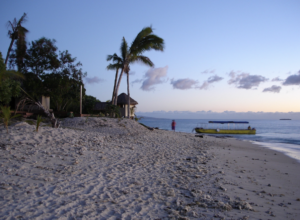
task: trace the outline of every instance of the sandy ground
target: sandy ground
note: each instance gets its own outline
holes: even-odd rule
[[[158,130],[151,131],[134,121],[126,119],[121,120],[106,118],[74,118],[64,120],[62,124],[64,128],[54,129],[47,127],[40,127],[39,132],[35,132],[35,126],[20,122],[9,127],[9,135],[2,126],[0,132],[0,219],[296,219],[300,219],[300,163],[280,153],[245,142],[232,139],[223,139],[206,136],[199,138],[192,134]]]

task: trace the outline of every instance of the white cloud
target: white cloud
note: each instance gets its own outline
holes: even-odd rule
[[[163,78],[167,76],[168,66],[166,66],[162,68],[152,68],[147,71],[144,77],[146,78],[143,82],[141,89],[145,91],[150,91],[155,89],[155,87],[154,86],[158,84],[164,83],[168,80],[163,80]]]
[[[133,86],[133,84],[138,83],[139,83],[143,82],[143,79],[137,79],[131,82],[131,86]]]
[[[204,81],[202,85],[200,87],[198,84],[199,82],[195,80],[187,78],[183,79],[174,80],[174,79],[171,80],[171,84],[172,84],[174,89],[179,89],[183,90],[190,89],[201,89],[199,90],[205,89],[205,90],[209,88],[209,87],[212,83],[217,82],[223,79],[223,78],[216,75],[209,77],[208,80]]]
[[[232,71],[228,74],[231,78],[228,82],[228,84],[234,84],[238,87],[236,88],[247,89],[251,89],[254,87],[258,87],[260,83],[265,82],[269,79],[259,75],[250,75],[249,73],[239,72],[241,71],[236,72]]]
[[[88,77],[85,78],[85,79],[88,84],[92,84],[97,83],[104,82],[104,80],[99,78],[96,76],[92,78]]]
[[[178,89],[183,90],[195,88],[193,87],[198,84],[198,81],[192,80],[193,79],[184,78],[186,79],[171,80],[171,84],[172,84],[174,89]]]
[[[202,85],[197,87],[198,88],[201,90],[203,89],[206,90],[208,89],[210,84],[206,81],[204,81]]]
[[[223,78],[216,75],[213,76],[208,78],[207,82],[210,83],[212,83],[217,82],[222,80]]]
[[[262,91],[264,92],[268,92],[279,93],[281,89],[281,86],[272,85],[274,86],[267,88],[266,88]]]
[[[211,74],[215,73],[215,70],[204,70],[206,71],[202,71],[201,74]]]
[[[300,85],[300,72],[299,70],[298,74],[290,75],[283,83],[283,85]]]
[[[277,82],[284,81],[278,77],[274,78],[270,81],[275,82]]]
[[[197,87],[197,88],[201,90],[203,89],[207,90],[210,86],[211,84],[222,80],[223,78],[216,75],[209,77],[206,82],[205,80],[202,85]]]

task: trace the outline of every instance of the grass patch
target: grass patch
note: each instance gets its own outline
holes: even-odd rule
[[[34,121],[30,120],[26,120],[24,121],[30,125],[35,125],[36,123]]]
[[[37,117],[36,126],[36,132],[38,132],[38,129],[42,120],[42,116],[38,115]]]

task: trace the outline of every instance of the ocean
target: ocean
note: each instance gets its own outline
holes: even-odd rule
[[[237,125],[237,127],[242,129],[247,128],[250,124],[251,128],[256,128],[256,135],[225,135],[217,134],[217,136],[229,136],[238,139],[242,140],[246,140],[263,147],[269,148],[277,151],[282,152],[288,156],[294,158],[300,162],[300,120],[237,120],[240,121],[247,121],[250,123],[246,125]],[[209,120],[197,119],[176,119],[176,131],[180,132],[191,133],[195,133],[192,128],[199,127],[211,126],[216,129],[219,128],[227,128],[227,124],[223,125],[212,124],[208,125],[208,121],[212,121],[213,119]],[[138,121],[150,127],[157,127],[160,129],[171,130],[171,125],[172,119],[151,118],[145,117]],[[228,121],[234,121],[234,119],[228,119]]]

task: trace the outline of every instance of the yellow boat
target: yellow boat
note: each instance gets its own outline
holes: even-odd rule
[[[194,129],[197,133],[201,133],[218,134],[256,134],[256,129],[254,128],[250,129],[252,128],[249,126],[245,129],[237,129],[235,128],[237,124],[247,124],[250,122],[244,121],[209,121],[209,123],[217,124],[221,124],[222,125],[226,124],[228,125],[227,129],[220,128],[222,127],[220,126],[216,126],[218,127],[214,129],[210,128],[197,127]],[[234,125],[234,129],[233,127],[231,130],[230,125]]]

